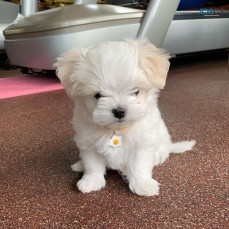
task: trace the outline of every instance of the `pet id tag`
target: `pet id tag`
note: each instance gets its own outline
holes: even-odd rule
[[[122,145],[122,137],[121,136],[113,135],[111,139],[110,138],[109,146],[113,147],[114,148],[118,147]]]

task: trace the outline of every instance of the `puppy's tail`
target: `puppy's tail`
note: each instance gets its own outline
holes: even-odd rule
[[[174,143],[173,142],[170,146],[170,152],[173,153],[182,153],[186,151],[191,150],[196,143],[196,141],[194,140],[190,140],[192,141],[185,141]]]

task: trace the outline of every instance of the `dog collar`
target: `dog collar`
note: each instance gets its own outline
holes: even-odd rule
[[[127,128],[124,127],[122,128],[118,128],[114,130],[114,132],[119,131],[123,131]]]
[[[115,129],[113,132],[113,134],[109,142],[109,146],[113,147],[114,148],[118,147],[122,145],[122,136],[119,136],[115,133],[118,131],[122,131],[126,129],[124,128],[118,128],[120,129]]]

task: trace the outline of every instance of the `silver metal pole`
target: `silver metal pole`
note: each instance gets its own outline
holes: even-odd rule
[[[24,16],[28,16],[37,12],[38,12],[38,0],[21,0],[21,14]]]
[[[179,4],[180,0],[151,0],[147,8],[147,10],[142,20],[137,36],[138,40],[140,38],[146,38],[157,47],[160,47],[166,35],[168,29],[175,14],[177,8]]]

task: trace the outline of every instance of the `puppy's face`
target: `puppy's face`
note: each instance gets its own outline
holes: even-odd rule
[[[68,95],[75,101],[81,101],[85,106],[87,111],[95,123],[99,125],[114,129],[125,127],[145,117],[147,110],[149,100],[155,97],[156,92],[164,86],[169,66],[168,55],[163,53],[145,40],[135,41],[134,40],[123,42],[108,42],[88,49],[72,50],[64,54],[58,59],[56,64],[58,76],[63,84]]]

